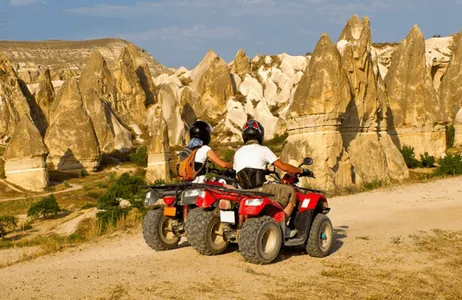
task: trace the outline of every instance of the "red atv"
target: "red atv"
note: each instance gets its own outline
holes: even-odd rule
[[[297,191],[297,204],[290,218],[289,224],[296,230],[296,235],[291,238],[285,238],[283,234],[286,230],[283,207],[271,198],[271,194],[258,193],[253,191],[233,190],[215,187],[205,188],[205,193],[198,198],[196,204],[202,212],[202,215],[210,215],[209,219],[203,218],[197,219],[201,214],[195,213],[185,225],[190,228],[188,235],[188,239],[191,245],[202,254],[218,254],[211,251],[202,251],[214,247],[213,241],[220,241],[223,249],[231,242],[238,242],[240,252],[247,261],[258,264],[268,264],[276,259],[282,246],[303,246],[308,254],[314,257],[324,257],[331,251],[333,235],[332,224],[326,215],[330,210],[322,191],[297,187],[300,175],[294,175],[286,174],[281,180],[277,173],[273,171],[274,175],[279,182],[292,185]],[[312,158],[306,158],[301,165],[312,165]]]
[[[174,184],[155,185],[149,186],[149,190],[146,194],[144,205],[150,209],[145,216],[143,220],[143,235],[146,243],[153,249],[157,251],[175,249],[180,241],[181,237],[185,235],[185,228],[184,224],[190,214],[192,209],[196,207],[195,203],[198,196],[204,194],[202,186],[206,187],[210,185],[219,186],[230,185],[234,184],[235,172],[228,170],[222,171],[217,169],[212,165],[208,167],[208,172],[220,175],[208,179],[205,184],[197,184],[189,182]]]

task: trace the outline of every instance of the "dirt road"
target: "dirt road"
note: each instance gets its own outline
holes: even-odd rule
[[[0,299],[96,299],[100,297],[110,299],[340,299],[361,299],[365,298],[384,299],[433,299],[437,294],[458,299],[462,272],[462,268],[433,256],[414,245],[417,238],[410,236],[434,229],[462,231],[462,176],[428,183],[415,184],[330,199],[332,210],[330,214],[337,235],[333,254],[323,259],[314,259],[295,250],[284,250],[277,263],[266,266],[258,266],[246,263],[233,246],[228,253],[213,257],[200,256],[185,242],[181,248],[166,252],[155,252],[146,245],[139,231],[134,234],[123,234],[54,255],[15,265],[0,270]],[[452,236],[441,234],[442,239],[447,242]]]

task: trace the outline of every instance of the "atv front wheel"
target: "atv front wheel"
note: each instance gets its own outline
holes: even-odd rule
[[[200,208],[195,208],[189,214],[185,224],[186,235],[191,246],[199,253],[205,255],[214,255],[222,253],[228,247],[228,242],[224,239],[223,230],[224,226],[221,222],[219,217],[212,211],[206,211]]]
[[[172,227],[173,219],[168,217],[164,216],[164,212],[163,208],[158,209],[150,210],[145,216],[143,220],[143,235],[146,243],[153,249],[157,251],[168,250],[176,248],[181,238],[173,232]]]
[[[256,264],[268,264],[276,259],[280,251],[282,243],[282,233],[280,227],[274,219],[268,216],[263,216],[261,217],[248,219],[244,224],[241,229],[238,241],[240,253],[246,261]]]
[[[327,256],[332,248],[333,232],[333,228],[330,219],[324,214],[317,214],[312,223],[309,236],[306,247],[306,251],[310,256],[315,257],[321,258]]]

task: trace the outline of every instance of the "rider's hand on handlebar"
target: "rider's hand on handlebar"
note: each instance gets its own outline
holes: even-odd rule
[[[302,173],[301,171],[300,176],[305,177],[314,177],[314,173],[310,170],[308,169],[302,168]]]

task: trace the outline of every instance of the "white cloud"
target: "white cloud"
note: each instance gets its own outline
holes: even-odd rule
[[[44,3],[44,1],[42,0],[9,0],[10,5],[15,6],[26,6],[40,3]]]
[[[212,27],[208,27],[204,25],[196,25],[190,28],[174,27],[170,27],[155,29],[139,32],[120,34],[118,36],[124,39],[135,42],[147,42],[155,40],[157,42],[161,42],[161,41],[178,45],[181,45],[187,49],[193,50],[191,49],[197,50],[205,41],[210,40],[226,39],[235,38],[239,39],[243,34],[240,28],[224,26]]]

